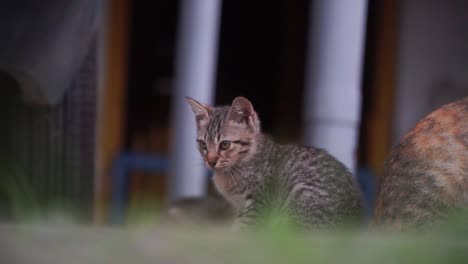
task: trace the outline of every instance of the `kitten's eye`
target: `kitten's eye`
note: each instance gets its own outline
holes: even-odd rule
[[[227,140],[223,140],[220,144],[220,149],[223,150],[227,150],[230,146],[231,142]]]
[[[200,149],[205,150],[207,149],[207,146],[205,142],[201,140],[198,140],[198,145]]]

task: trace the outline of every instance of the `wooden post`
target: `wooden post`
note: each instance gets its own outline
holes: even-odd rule
[[[392,0],[384,0],[378,5],[375,16],[375,32],[373,32],[374,39],[370,41],[375,43],[373,48],[375,51],[371,56],[371,83],[369,84],[372,96],[369,110],[367,112],[367,121],[363,126],[366,136],[364,144],[366,156],[365,158],[372,171],[378,175],[383,173],[384,162],[390,151],[392,135],[392,124],[394,101],[394,95],[396,80],[396,66],[398,14],[398,1]]]
[[[99,75],[103,78],[99,80],[96,155],[97,159],[96,166],[94,219],[96,224],[102,224],[107,222],[111,186],[110,171],[111,165],[113,160],[120,151],[123,143],[125,120],[125,99],[127,87],[127,68],[130,3],[128,0],[111,0],[105,1],[103,21],[101,36],[101,47],[98,53],[100,60]]]

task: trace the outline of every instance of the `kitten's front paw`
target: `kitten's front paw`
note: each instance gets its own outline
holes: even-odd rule
[[[238,233],[239,232],[245,232],[248,228],[249,230],[249,225],[242,219],[238,218],[236,219],[235,219],[231,226],[230,231]]]

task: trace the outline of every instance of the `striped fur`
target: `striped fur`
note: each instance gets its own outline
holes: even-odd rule
[[[192,99],[188,99],[197,120],[197,141],[202,141],[206,146],[199,144],[199,149],[208,166],[214,170],[213,182],[216,188],[236,210],[238,215],[236,224],[243,225],[258,225],[271,214],[285,216],[300,226],[310,228],[324,228],[333,226],[349,219],[361,216],[361,205],[360,194],[353,181],[351,175],[344,165],[331,156],[324,150],[311,147],[302,147],[291,145],[278,145],[268,136],[261,132],[258,117],[251,104],[248,100],[242,97],[238,97],[233,102],[232,106],[214,107],[204,105]],[[225,150],[220,150],[220,144],[227,140],[231,142],[229,148]]]

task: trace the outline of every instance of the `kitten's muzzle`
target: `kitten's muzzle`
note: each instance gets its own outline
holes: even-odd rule
[[[216,166],[217,162],[217,160],[213,160],[215,161],[207,161],[208,165],[212,168],[214,168]]]
[[[206,161],[206,163],[209,167],[213,169],[216,165],[217,165],[219,156],[218,155],[215,150],[210,150],[205,157]]]

